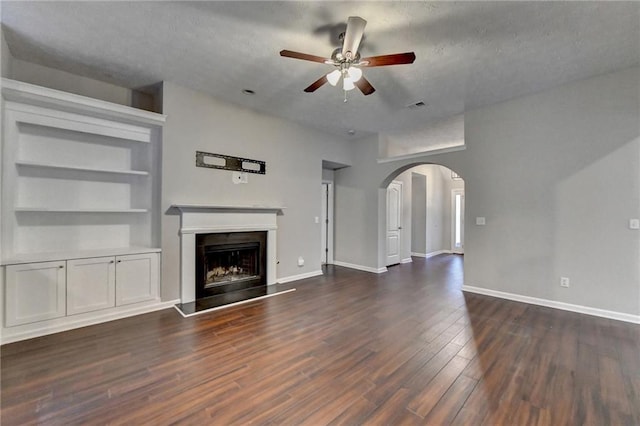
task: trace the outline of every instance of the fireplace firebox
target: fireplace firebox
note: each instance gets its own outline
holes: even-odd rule
[[[266,249],[267,231],[250,232],[196,234],[196,299],[204,298],[260,286],[266,286]]]

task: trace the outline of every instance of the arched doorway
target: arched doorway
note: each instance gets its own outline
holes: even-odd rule
[[[444,254],[464,254],[464,179],[446,166],[426,163],[410,164],[399,168],[388,175],[381,185],[379,194],[385,199],[380,204],[385,206],[378,211],[384,217],[379,221],[385,224],[380,249],[383,253],[384,265],[388,267],[398,264],[411,262],[413,258],[428,258]]]

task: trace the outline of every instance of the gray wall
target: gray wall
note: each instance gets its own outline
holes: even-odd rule
[[[131,90],[123,87],[84,77],[48,67],[20,60],[14,58],[11,63],[11,67],[10,78],[21,81],[51,88],[123,105],[131,106]]]
[[[417,217],[412,218],[412,223],[418,223],[421,229],[412,229],[412,251],[421,254],[432,254],[437,252],[451,250],[451,219],[452,215],[451,204],[451,190],[459,188],[464,189],[464,181],[451,179],[451,170],[445,167],[437,165],[420,165],[408,170],[418,180],[420,187],[417,194],[413,191],[413,199],[412,210]],[[415,195],[419,196],[419,201],[416,201]],[[424,204],[426,209],[422,206],[415,203]],[[417,180],[413,179],[414,185]]]
[[[1,77],[11,78],[11,67],[13,59],[5,40],[4,36],[4,32],[0,30],[0,54],[1,52],[0,60]]]
[[[640,233],[628,229],[629,218],[640,216],[640,91],[640,71],[636,68],[559,87],[548,91],[468,113],[465,120],[468,150],[465,154],[465,164],[461,171],[467,183],[466,202],[467,212],[466,249],[475,256],[465,257],[466,284],[519,294],[632,314],[640,314]],[[475,216],[486,216],[487,226],[469,226]],[[572,285],[569,289],[559,287],[559,276],[571,277]]]
[[[383,249],[379,259],[378,249],[379,243],[377,230],[381,227],[384,234],[386,216],[382,217],[378,212],[386,208],[386,189],[380,188],[381,181],[376,174],[376,161],[378,153],[378,138],[376,135],[352,141],[350,145],[354,151],[352,167],[335,170],[334,176],[335,180],[335,219],[334,260],[376,269],[384,267],[385,257]]]
[[[418,255],[423,255],[427,253],[426,249],[427,221],[427,177],[423,174],[414,172],[411,168],[412,184],[412,189],[411,194],[412,198],[411,213],[412,232],[411,237],[411,252]]]
[[[267,205],[286,207],[283,215],[278,217],[278,278],[296,275],[320,270],[321,225],[315,223],[314,217],[321,216],[320,188],[322,177],[322,160],[345,164],[351,163],[351,152],[349,143],[336,137],[283,120],[222,103],[207,95],[165,82],[163,89],[163,111],[168,117],[163,131],[162,200],[162,237],[163,261],[163,300],[177,299],[179,287],[179,216],[167,210],[173,204]],[[249,183],[236,185],[232,181],[232,174],[228,171],[194,167],[196,150],[250,158],[266,161],[266,175],[249,174]],[[297,267],[298,255],[305,259],[305,267]]]
[[[447,187],[441,170],[442,166],[432,165],[423,165],[413,169],[427,176],[427,204],[426,243],[426,254],[450,249],[450,244],[446,237],[447,230],[448,216],[450,216],[450,198],[447,192]]]
[[[323,168],[322,171],[322,180],[325,181],[329,182],[333,182],[334,178],[334,170]]]
[[[465,143],[464,132],[464,114],[459,115],[426,123],[422,127],[415,129],[409,129],[405,126],[398,126],[398,130],[380,135],[380,141],[379,154],[381,158],[385,158],[403,156],[408,154],[425,153],[429,151],[458,148],[463,147]]]
[[[640,216],[640,145],[638,119],[640,115],[640,69],[636,67],[618,72],[564,85],[551,90],[467,112],[465,116],[465,135],[467,150],[395,162],[377,163],[378,148],[375,136],[356,141],[353,168],[336,172],[336,188],[349,193],[348,209],[338,202],[336,223],[351,224],[349,241],[336,240],[348,246],[348,251],[336,246],[336,251],[362,265],[377,268],[385,261],[371,240],[371,229],[378,228],[378,248],[384,244],[384,185],[398,173],[420,163],[438,163],[453,169],[465,179],[466,217],[465,284],[474,286],[636,315],[640,312],[640,233],[628,229],[628,219]],[[572,283],[569,289],[559,287],[559,276],[571,277]],[[474,226],[476,216],[486,216],[487,226]]]

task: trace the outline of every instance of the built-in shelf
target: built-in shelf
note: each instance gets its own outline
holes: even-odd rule
[[[142,247],[134,246],[132,247],[124,247],[84,250],[78,250],[54,252],[46,252],[22,254],[16,254],[7,259],[2,259],[1,264],[4,265],[40,262],[56,261],[70,259],[96,258],[97,257],[131,255],[136,254],[161,252],[161,248],[151,247]]]
[[[2,96],[7,100],[23,104],[28,104],[59,111],[80,110],[90,116],[95,116],[115,122],[142,124],[150,126],[162,126],[166,119],[165,115],[155,113],[131,107],[107,102],[58,90],[35,85],[19,81],[2,78]]]
[[[125,175],[144,176],[148,176],[150,172],[138,170],[124,170],[108,169],[88,167],[73,166],[50,164],[40,162],[22,161],[16,161],[16,165],[23,167],[42,168],[61,170],[104,173],[109,174]]]
[[[146,209],[92,209],[84,208],[80,209],[66,208],[48,208],[26,207],[17,207],[13,210],[16,212],[31,212],[54,213],[146,213],[150,210]]]
[[[0,319],[1,343],[19,340],[136,314],[163,306],[159,293],[160,261],[160,192],[162,127],[166,116],[2,78],[2,165],[0,227],[2,231],[0,269],[3,280],[0,295],[2,315]]]

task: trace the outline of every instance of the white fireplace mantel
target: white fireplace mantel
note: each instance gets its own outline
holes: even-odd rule
[[[283,214],[283,207],[252,206],[205,205],[191,204],[175,204],[170,207],[180,210],[181,220],[180,230],[181,250],[181,303],[195,302],[195,253],[196,235],[206,233],[267,231],[267,285],[276,284],[276,267],[277,263],[276,246],[277,215]]]
[[[226,205],[193,204],[175,204],[170,207],[179,209],[181,211],[194,211],[199,210],[222,211],[256,211],[275,212],[276,214],[280,214],[286,207],[279,207],[256,205],[248,206]]]

